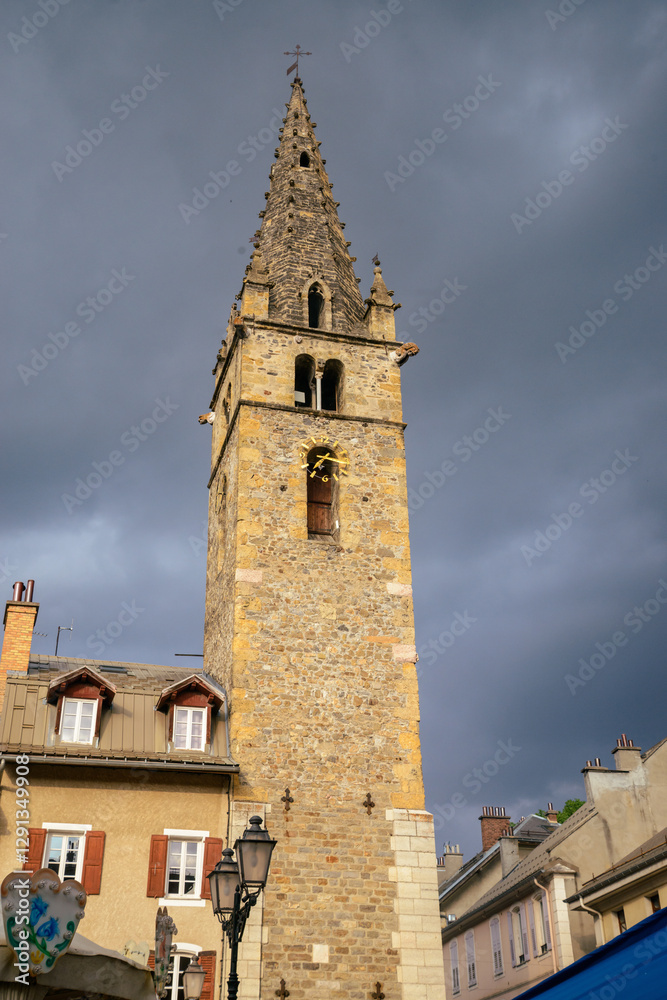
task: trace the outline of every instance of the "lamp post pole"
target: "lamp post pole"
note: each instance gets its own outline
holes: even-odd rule
[[[270,837],[268,831],[261,829],[261,817],[253,816],[249,820],[250,825],[234,845],[238,860],[233,860],[234,851],[229,848],[223,849],[223,857],[208,876],[210,885],[213,911],[218,918],[230,945],[230,969],[228,979],[228,1000],[237,1000],[239,985],[237,970],[238,947],[241,940],[249,914],[266,885],[271,856],[277,842]]]

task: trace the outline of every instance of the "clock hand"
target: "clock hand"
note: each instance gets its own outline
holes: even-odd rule
[[[318,461],[314,464],[313,469],[316,469],[320,465],[327,459],[330,458],[329,452],[324,455],[318,457]]]

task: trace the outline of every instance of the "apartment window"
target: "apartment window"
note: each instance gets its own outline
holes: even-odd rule
[[[83,858],[83,850],[84,836],[77,834],[53,833],[48,836],[45,865],[59,876],[61,880],[80,880]]]
[[[217,956],[215,951],[201,951],[195,944],[181,943],[176,945],[176,950],[170,961],[164,996],[165,1000],[184,1000],[183,975],[192,958],[196,958],[205,973],[205,977],[200,1000],[214,1000],[214,989],[215,969]],[[149,959],[149,964],[152,969],[155,965],[155,956],[152,950]]]
[[[511,913],[511,923],[513,946],[515,960],[514,965],[521,965],[528,961],[528,941],[525,917],[525,912],[523,904],[513,909]]]
[[[458,942],[453,940],[450,944],[451,980],[452,978],[452,991],[454,995],[458,994],[460,991],[460,979],[458,959]]]
[[[193,708],[175,707],[174,712],[174,725],[173,740],[175,749],[182,749],[203,751],[204,747],[206,718],[205,708]]]
[[[44,823],[42,828],[28,828],[28,849],[23,870],[34,872],[46,867],[58,875],[61,881],[75,880],[81,883],[88,894],[93,895],[100,893],[105,840],[105,831],[92,831],[89,825],[54,823]]]
[[[166,892],[166,896],[181,896],[194,895],[200,883],[201,871],[201,850],[203,846],[203,841],[169,840],[169,847]]]
[[[657,893],[649,897],[647,897],[651,913],[652,912],[656,912],[661,909],[660,898],[658,893]]]
[[[543,893],[538,896],[534,897],[532,901],[532,907],[534,931],[534,951],[536,955],[542,955],[546,954],[550,947],[550,939],[546,895]]]
[[[60,731],[61,739],[66,742],[92,744],[95,727],[97,706],[98,702],[94,700],[69,698],[65,697],[63,701]]]
[[[475,948],[474,935],[474,931],[469,931],[465,936],[467,971],[468,987],[477,986],[476,969]]]
[[[625,914],[623,908],[620,909],[614,912],[618,923],[619,931],[621,933],[627,930],[627,926]]]
[[[493,965],[493,973],[495,977],[503,974],[503,965],[501,941],[500,924],[499,918],[495,917],[490,922],[490,932],[492,949]]]
[[[151,836],[149,863],[147,895],[168,901],[182,900],[184,905],[204,905],[197,901],[210,898],[209,884],[206,877],[222,857],[222,839],[207,836],[209,831],[165,830],[163,834]]]

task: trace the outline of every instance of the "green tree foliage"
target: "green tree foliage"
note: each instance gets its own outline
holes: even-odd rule
[[[577,811],[581,806],[585,804],[583,800],[577,798],[566,800],[563,809],[558,813],[557,818],[558,823],[562,823]],[[546,819],[546,812],[540,808],[536,814]]]

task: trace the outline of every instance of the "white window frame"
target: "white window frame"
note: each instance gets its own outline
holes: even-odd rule
[[[474,931],[470,930],[465,935],[464,941],[465,945],[468,988],[477,986],[475,947]]]
[[[546,921],[548,918],[546,911],[546,902],[544,894],[539,894],[532,899],[536,939],[537,958],[547,954],[548,950],[546,932]]]
[[[511,909],[513,935],[514,939],[515,957],[516,967],[520,967],[527,963],[529,957],[526,953],[527,950],[524,944],[527,939],[527,934],[520,905]]]
[[[89,698],[71,698],[64,696],[62,701],[59,727],[60,731],[59,735],[62,742],[92,745],[95,739],[98,707],[99,703],[97,699]],[[90,739],[81,739],[81,716],[84,705],[92,705],[93,709],[90,734]],[[66,708],[70,704],[76,706],[76,712],[73,738],[69,738],[64,735]]]
[[[172,741],[174,749],[179,750],[193,750],[202,752],[205,749],[207,737],[208,707],[195,707],[174,705],[173,712]],[[186,745],[181,747],[176,744],[176,733],[177,713],[182,712],[187,713],[187,728],[185,741]],[[202,717],[202,725],[201,746],[193,746],[192,721],[193,723],[194,713],[201,713]]]
[[[458,956],[458,940],[453,940],[450,944],[450,959],[451,967],[452,989],[453,995],[458,995],[461,989],[460,982],[460,972]]]
[[[504,967],[502,951],[502,943],[500,923],[500,919],[496,916],[490,920],[490,933],[492,953],[493,971],[494,976],[500,976],[504,974]]]
[[[75,874],[67,876],[68,881],[72,879],[81,882],[86,843],[86,833],[93,829],[90,824],[45,823],[41,826],[46,833],[44,853],[41,867],[48,868],[49,857],[52,837],[57,836],[68,837],[73,836],[79,837],[79,844],[77,856]],[[61,857],[58,874],[62,882],[66,879],[63,870],[65,861]]]
[[[193,957],[197,958],[201,951],[201,947],[196,945],[183,942],[179,942],[172,954],[169,965],[171,970],[169,974],[172,978],[172,980],[169,984],[164,995],[164,1000],[178,1000],[178,982],[190,961]],[[177,962],[177,978],[175,983],[173,980],[173,964]]]
[[[164,893],[163,897],[159,901],[159,905],[170,906],[185,906],[204,907],[207,901],[201,897],[203,874],[204,842],[210,835],[210,831],[167,828],[162,833],[168,838]],[[197,893],[182,895],[166,893],[169,879],[169,861],[170,849],[172,841],[187,842],[197,842],[197,857],[195,879],[195,888],[199,887]]]

